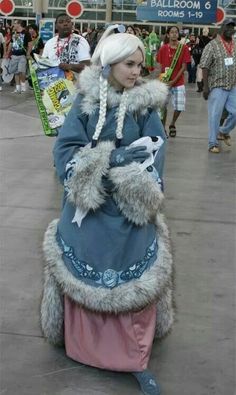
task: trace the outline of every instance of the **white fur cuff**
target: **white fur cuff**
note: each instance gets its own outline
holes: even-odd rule
[[[92,210],[96,210],[100,205],[104,203],[106,194],[102,182],[102,176],[108,175],[109,167],[109,161],[111,152],[114,147],[114,143],[107,141],[98,144],[95,148],[91,149],[90,146],[86,146],[79,151],[74,157],[76,163],[75,164],[74,172],[67,184],[68,190],[68,199],[73,203],[84,211]]]
[[[109,179],[114,183],[113,197],[119,208],[127,219],[137,225],[141,226],[150,223],[155,223],[156,216],[164,197],[159,185],[152,178],[148,171],[140,171],[139,165],[137,163],[133,163],[123,167],[116,167],[111,169],[109,173]]]

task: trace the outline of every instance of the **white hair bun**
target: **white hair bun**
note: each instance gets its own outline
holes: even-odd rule
[[[126,33],[120,33],[114,34],[114,30],[118,29],[119,25],[112,25],[107,28],[100,40],[95,50],[91,60],[93,64],[99,65],[103,67],[112,64],[117,63],[123,60],[131,55],[139,48],[141,50],[143,57],[143,61],[145,58],[145,51],[144,46],[141,40],[137,37],[133,35]]]

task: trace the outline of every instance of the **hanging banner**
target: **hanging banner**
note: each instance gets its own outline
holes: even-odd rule
[[[206,24],[215,23],[216,21],[217,6],[218,0],[148,0],[137,7],[137,20],[147,21],[170,22],[178,23],[180,22],[187,23]]]

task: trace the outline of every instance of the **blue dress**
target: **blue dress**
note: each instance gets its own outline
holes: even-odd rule
[[[138,262],[142,260],[148,255],[145,265],[145,270],[156,260],[158,245],[156,238],[156,225],[150,223],[143,226],[138,226],[127,220],[117,206],[112,196],[108,195],[104,203],[95,211],[89,211],[79,227],[76,222],[72,222],[75,212],[75,206],[66,199],[58,225],[57,240],[64,253],[64,262],[75,277],[94,287],[103,286],[114,286],[113,282],[106,284],[106,274],[110,270],[119,273],[119,277],[113,279],[116,286],[130,279],[123,273]],[[54,159],[58,174],[63,183],[67,177],[66,166],[72,159],[75,153],[82,147],[91,141],[98,118],[98,109],[90,117],[79,113],[80,103],[83,97],[79,94],[59,134],[54,149]],[[124,122],[123,138],[120,146],[127,146],[139,138],[145,136],[161,136],[164,140],[166,139],[162,124],[156,111],[150,109],[145,116],[141,116],[137,119],[130,113],[126,114]],[[108,110],[107,118],[100,137],[101,141],[106,140],[115,140],[116,120],[115,115],[117,111],[116,107]],[[161,147],[154,165],[161,179],[163,175],[164,146]],[[140,276],[143,272],[137,270],[136,277]],[[87,264],[94,270],[85,270]],[[65,253],[69,249],[71,253]]]
[[[109,86],[106,119],[96,148],[91,148],[90,143],[98,121],[99,111],[99,102],[96,89],[97,80],[89,69],[81,74],[81,92],[77,97],[59,133],[54,149],[54,160],[59,179],[66,189],[60,218],[50,224],[45,235],[44,245],[45,261],[44,290],[41,308],[41,321],[44,334],[51,342],[56,343],[66,341],[66,348],[69,356],[77,355],[76,359],[84,362],[86,358],[80,358],[80,346],[86,342],[86,333],[93,333],[94,322],[103,318],[107,329],[116,316],[118,326],[127,321],[124,317],[130,317],[131,321],[140,314],[140,322],[144,322],[142,311],[150,317],[145,330],[141,330],[137,348],[145,342],[147,352],[144,366],[148,360],[155,330],[157,337],[162,337],[169,331],[173,322],[172,289],[172,258],[169,243],[168,232],[161,209],[161,203],[163,199],[162,184],[166,138],[157,110],[159,102],[159,90],[164,92],[162,96],[166,97],[167,89],[161,82],[153,81],[141,84],[131,90],[123,125],[123,136],[120,146],[127,146],[139,138],[146,136],[154,137],[160,136],[164,142],[153,163],[147,170],[141,171],[137,162],[124,166],[110,169],[109,160],[111,152],[115,147],[118,108],[121,94]],[[76,338],[74,325],[76,321],[80,322],[80,329]],[[86,327],[81,330],[82,320],[77,319],[85,316]],[[138,369],[136,361],[133,367],[137,370],[143,370],[143,365]],[[107,340],[102,337],[102,327],[100,337],[101,344]],[[64,317],[66,317],[66,332],[64,337]],[[110,368],[102,363],[93,366]],[[151,335],[143,342],[145,332]],[[124,352],[130,344],[127,337]],[[89,354],[87,360],[91,360],[91,350],[87,350]],[[80,222],[75,219],[79,210]],[[123,327],[123,333],[128,333],[128,329]],[[132,342],[136,341],[134,331]],[[132,369],[130,364],[125,370]],[[75,341],[71,347],[71,338]],[[73,355],[67,349],[74,350]]]

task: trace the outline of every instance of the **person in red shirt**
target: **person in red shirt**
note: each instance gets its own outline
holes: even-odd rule
[[[191,59],[187,45],[183,44],[181,52],[173,72],[171,76],[169,81],[167,82],[170,88],[170,94],[172,98],[172,102],[174,109],[173,117],[169,126],[169,134],[172,138],[176,136],[176,129],[175,124],[181,112],[185,110],[185,104],[186,100],[185,96],[184,73],[186,71],[188,63],[191,63]],[[179,28],[176,26],[170,26],[167,30],[167,35],[169,42],[161,47],[157,54],[156,61],[160,64],[161,68],[161,73],[165,73],[171,65],[173,59],[179,43]],[[165,108],[162,121],[165,128],[167,109]]]

